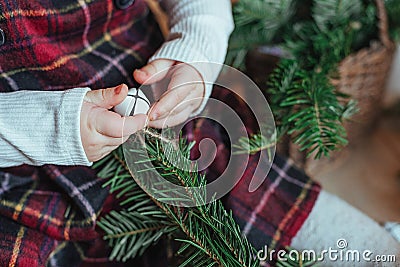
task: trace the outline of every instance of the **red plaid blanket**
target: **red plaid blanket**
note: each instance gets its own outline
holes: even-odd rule
[[[0,0],[0,28],[5,32],[6,42],[0,48],[0,91],[5,92],[25,89],[32,90],[62,90],[80,86],[89,86],[94,89],[111,86],[124,82],[131,86],[135,86],[131,75],[134,69],[142,66],[160,44],[162,40],[156,24],[149,13],[143,1],[137,0],[126,10],[118,9],[113,0],[99,1],[16,1]],[[101,187],[103,181],[97,178],[94,170],[80,166],[72,167],[46,165],[41,167],[20,166],[16,168],[0,169],[0,266],[119,266],[107,260],[109,249],[102,240],[101,232],[95,227],[95,222],[104,214],[118,205],[111,194]],[[252,243],[258,248],[268,245],[273,249],[287,245],[307,217],[318,195],[319,187],[300,171],[293,167],[290,161],[276,157],[267,179],[255,193],[246,192],[252,175],[252,164],[259,161],[256,154],[250,158],[247,169],[240,182],[224,200],[226,207],[232,209],[236,219]],[[211,122],[193,123],[186,126],[188,139],[200,139],[208,136],[221,144],[218,159],[206,171],[210,179],[220,173],[226,159],[224,132]],[[163,266],[167,264],[165,251],[161,240],[159,245],[147,251],[144,256],[130,262],[128,266]],[[216,90],[213,96],[231,104],[245,116],[242,105],[221,90]]]

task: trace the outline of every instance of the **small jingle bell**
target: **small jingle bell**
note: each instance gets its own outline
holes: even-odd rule
[[[150,102],[142,91],[135,88],[130,88],[132,89],[129,89],[127,97],[119,104],[114,107],[114,111],[121,115],[122,116],[132,116],[138,114],[147,114],[148,111],[150,107]]]

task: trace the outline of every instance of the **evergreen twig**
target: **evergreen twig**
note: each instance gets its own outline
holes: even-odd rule
[[[107,179],[105,186],[110,186],[110,191],[116,193],[121,200],[121,211],[112,211],[98,222],[99,227],[105,231],[105,238],[113,249],[110,258],[123,261],[139,256],[150,246],[159,240],[162,235],[169,235],[182,245],[177,252],[181,257],[180,267],[189,266],[206,266],[253,267],[260,266],[260,262],[255,256],[256,252],[245,236],[241,235],[241,230],[234,220],[231,212],[227,212],[219,200],[206,204],[193,207],[183,207],[175,206],[162,202],[157,198],[148,194],[142,189],[152,185],[146,182],[150,175],[154,175],[154,170],[168,181],[178,182],[188,189],[188,195],[169,195],[176,198],[177,203],[188,198],[200,203],[204,202],[204,194],[190,194],[191,187],[205,184],[205,177],[198,174],[196,167],[192,165],[190,170],[172,165],[171,160],[176,160],[178,156],[188,157],[192,146],[181,139],[177,144],[169,138],[163,138],[154,131],[146,131],[141,142],[133,142],[127,152],[133,154],[136,162],[130,162],[134,168],[129,169],[124,158],[122,148],[117,149],[110,155],[95,164],[94,168],[99,169],[99,176]],[[303,264],[303,258],[297,263],[292,261],[290,266],[308,266]],[[140,175],[140,179],[132,179],[132,175]],[[180,148],[176,150],[170,150],[171,147]]]
[[[122,152],[120,148],[95,166],[104,168],[98,173],[101,177],[110,179],[106,183],[112,192],[119,192],[118,196],[122,198],[125,209],[119,212],[113,212],[101,220],[99,225],[106,233],[105,237],[113,248],[111,258],[119,260],[126,260],[141,254],[149,246],[165,234],[173,236],[183,244],[179,252],[184,255],[186,260],[180,266],[184,266],[190,262],[190,266],[259,266],[259,262],[253,257],[255,251],[246,238],[241,235],[240,229],[233,219],[232,214],[226,212],[220,201],[216,201],[195,207],[182,208],[161,202],[156,198],[148,196],[137,184],[138,179],[133,180],[129,174],[126,164],[121,161]],[[146,149],[141,149],[144,144],[139,142],[129,152],[134,153],[136,158],[134,175],[140,175],[139,181],[145,181],[141,186],[151,186],[145,182],[149,175],[153,175],[155,169],[165,179],[182,185],[188,188],[205,184],[205,178],[197,173],[195,165],[189,169],[176,167],[170,163],[181,153],[188,158],[190,150],[183,142],[179,142],[180,152],[170,150],[168,144],[162,144],[154,132],[146,135]],[[204,203],[204,196],[200,195],[171,195],[168,197],[176,198],[176,202],[185,201],[191,199],[197,203]],[[166,189],[165,194],[170,193]]]
[[[269,78],[268,85],[268,93],[278,129],[278,137],[288,134],[293,137],[293,141],[309,155],[313,154],[317,158],[324,156],[329,156],[330,152],[339,149],[347,144],[346,132],[343,126],[343,120],[348,119],[357,109],[354,102],[346,96],[338,92],[330,80],[340,78],[337,71],[339,63],[355,49],[369,45],[370,38],[377,38],[377,26],[376,7],[372,1],[354,0],[312,0],[309,16],[303,15],[300,20],[293,17],[300,15],[292,8],[300,8],[298,0],[288,1],[282,4],[279,0],[265,1],[265,5],[277,6],[281,4],[281,8],[267,8],[258,2],[254,3],[250,0],[241,0],[234,10],[237,38],[247,41],[246,45],[239,44],[232,39],[230,47],[233,54],[237,48],[243,52],[256,45],[261,45],[250,38],[245,38],[250,31],[245,27],[253,27],[258,31],[262,25],[262,21],[270,23],[268,19],[279,15],[283,9],[290,9],[289,16],[283,18],[280,22],[288,22],[289,26],[283,28],[282,33],[279,23],[271,23],[272,35],[276,34],[285,36],[285,42],[278,43],[291,55],[291,59],[282,59]],[[239,153],[254,152],[263,147],[265,137],[256,135],[248,139],[240,140]],[[272,36],[264,39],[262,44],[272,44],[277,36]],[[255,11],[243,9],[248,5],[262,9]],[[268,13],[267,18],[263,21],[260,15],[264,12]],[[239,57],[245,57],[244,53]]]
[[[240,69],[245,69],[245,64],[244,63],[247,52],[256,46],[272,42],[276,37],[280,29],[286,25],[294,10],[293,0],[242,0],[233,6],[233,12],[235,25],[235,29],[230,37],[228,53],[226,59],[227,64]]]

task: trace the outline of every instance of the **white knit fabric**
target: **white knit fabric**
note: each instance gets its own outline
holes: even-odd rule
[[[66,165],[91,165],[86,156],[83,149],[80,136],[80,111],[84,96],[89,88],[76,88],[64,92],[34,91],[20,91],[12,93],[0,93],[0,167],[16,166],[25,163],[33,165],[51,164]],[[223,63],[226,51],[229,36],[233,28],[231,9],[229,0],[168,0],[162,1],[170,17],[171,29],[170,37],[150,60],[161,58],[176,60],[187,63],[194,62],[212,62]],[[207,86],[206,97],[201,107],[202,109],[211,92],[211,86]]]
[[[90,165],[82,146],[80,135],[80,116],[82,101],[84,96],[90,88],[77,88],[72,90],[51,92],[41,91],[22,91],[0,94],[0,167],[16,166],[25,163],[33,165],[53,164],[66,165]]]
[[[323,266],[397,266],[400,256],[400,244],[382,227],[376,222],[358,210],[339,198],[322,190],[319,196],[312,211],[299,231],[292,241],[291,246],[298,250],[313,250],[318,254],[330,248],[346,253],[346,251],[357,250],[362,253],[366,250],[370,250],[372,254],[367,257],[373,259],[378,255],[396,255],[397,262],[368,262],[361,260],[358,262],[352,262],[352,256],[347,256],[351,261],[346,261],[346,254],[343,254],[343,260],[330,261],[329,255],[325,255],[325,261],[320,264]],[[343,238],[347,242],[347,246],[341,250],[336,243]],[[340,254],[332,253],[333,257]],[[345,244],[342,241],[341,245]]]
[[[387,222],[384,224],[384,228],[399,242],[400,242],[400,223],[398,222]]]
[[[189,63],[204,62],[223,63],[225,58],[230,34],[234,28],[230,0],[170,0],[161,2],[170,17],[170,32],[166,41],[149,61],[150,62],[156,59],[171,59],[182,62]],[[203,79],[207,81],[215,81],[220,70],[213,65],[208,68],[206,64],[194,64],[193,66],[203,75]],[[198,114],[204,107],[212,91],[212,83],[206,83],[205,89],[204,100],[199,108],[193,115]]]

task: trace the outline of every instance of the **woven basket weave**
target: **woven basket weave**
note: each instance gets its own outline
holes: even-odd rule
[[[332,153],[330,158],[325,158],[318,160],[313,160],[312,157],[306,158],[305,153],[299,151],[297,146],[289,142],[289,155],[295,162],[298,166],[302,167],[311,175],[326,164],[337,163],[346,158],[346,154],[350,148],[368,135],[374,127],[381,110],[381,104],[384,92],[385,86],[395,50],[395,46],[390,40],[388,32],[388,25],[387,16],[383,0],[376,0],[379,22],[379,42],[374,43],[370,46],[348,56],[339,64],[339,69],[340,79],[331,81],[340,92],[347,94],[358,103],[359,112],[352,117],[350,121],[343,123],[348,135],[349,145],[340,151]]]

